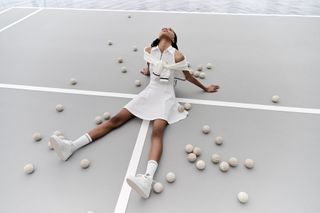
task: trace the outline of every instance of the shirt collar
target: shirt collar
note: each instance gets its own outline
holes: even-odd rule
[[[174,53],[174,48],[175,50],[174,46],[173,48],[171,44],[167,49],[164,50],[164,52],[169,51],[170,53]],[[159,46],[158,44],[156,47],[160,52]]]

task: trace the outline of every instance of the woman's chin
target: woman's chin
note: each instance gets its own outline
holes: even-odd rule
[[[160,40],[163,38],[169,41],[171,41],[171,39],[168,35],[164,34],[161,34],[159,37]]]

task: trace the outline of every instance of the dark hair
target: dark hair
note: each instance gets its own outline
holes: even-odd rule
[[[172,42],[172,46],[178,50],[177,41],[177,36],[175,32],[173,31],[175,38],[174,37],[174,42]],[[158,45],[160,41],[160,39],[158,38],[156,39],[152,42],[151,47],[154,47]]]

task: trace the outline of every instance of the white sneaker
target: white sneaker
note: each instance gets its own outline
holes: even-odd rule
[[[71,140],[63,139],[62,139],[55,135],[53,135],[50,137],[50,141],[52,146],[60,159],[66,161],[73,153],[76,149],[74,145],[73,145]]]
[[[153,180],[150,175],[138,174],[134,177],[133,176],[129,176],[126,180],[129,186],[137,192],[141,197],[145,198],[145,199],[149,197],[151,191]]]

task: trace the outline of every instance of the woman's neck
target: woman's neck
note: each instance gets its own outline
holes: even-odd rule
[[[162,54],[164,50],[166,50],[170,45],[171,47],[171,41],[170,41],[166,39],[161,39],[158,45],[161,52]]]

